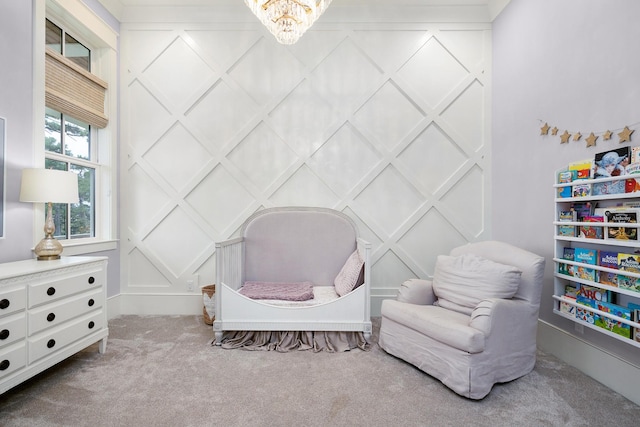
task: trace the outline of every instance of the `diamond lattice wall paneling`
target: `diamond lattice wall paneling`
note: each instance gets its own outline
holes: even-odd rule
[[[228,24],[125,24],[121,31],[122,57],[122,189],[123,199],[122,232],[128,250],[123,250],[123,292],[185,293],[185,280],[199,276],[199,285],[214,283],[214,242],[235,236],[243,221],[255,211],[269,206],[300,205],[325,206],[341,210],[354,219],[363,237],[372,243],[372,295],[376,298],[393,297],[402,280],[432,275],[436,256],[464,243],[488,237],[488,217],[490,148],[489,139],[490,32],[488,24],[366,24],[354,29],[352,24],[329,23],[309,31],[296,45],[281,46],[258,25],[230,31]]]

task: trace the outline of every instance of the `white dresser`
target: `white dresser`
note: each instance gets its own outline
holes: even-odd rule
[[[59,260],[45,261],[29,260],[0,264],[0,394],[83,349],[99,341],[99,353],[105,353],[108,333],[106,302],[106,257],[63,257]]]

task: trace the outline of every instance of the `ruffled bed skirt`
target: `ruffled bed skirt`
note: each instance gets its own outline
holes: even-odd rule
[[[235,349],[240,348],[255,351],[273,351],[284,352],[310,350],[314,352],[343,352],[358,348],[365,351],[370,350],[370,344],[365,341],[363,332],[326,331],[328,332],[308,331],[229,331],[224,333],[221,346],[226,349]]]

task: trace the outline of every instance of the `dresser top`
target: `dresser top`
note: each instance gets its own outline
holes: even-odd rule
[[[74,266],[107,260],[108,258],[104,256],[71,256],[67,257],[62,257],[57,260],[39,260],[33,259],[4,263],[0,263],[0,280],[11,277],[27,274],[44,272],[67,267]]]

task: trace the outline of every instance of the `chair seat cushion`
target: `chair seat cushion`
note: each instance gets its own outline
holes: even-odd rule
[[[485,346],[485,337],[482,332],[469,326],[470,316],[433,305],[420,305],[404,303],[393,300],[384,300],[381,309],[382,316],[415,330],[431,338],[457,349],[471,353],[479,353],[483,351]]]
[[[522,272],[515,267],[495,262],[471,253],[467,253],[459,256],[451,256],[441,255],[437,257],[433,280],[433,290],[438,299],[438,304],[446,308],[468,314],[477,306],[480,301],[490,298],[499,298],[508,299],[513,297],[518,289]]]

